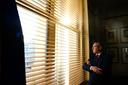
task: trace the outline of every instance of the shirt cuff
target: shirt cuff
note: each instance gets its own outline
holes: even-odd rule
[[[90,70],[92,70],[92,67],[94,66],[90,66]]]

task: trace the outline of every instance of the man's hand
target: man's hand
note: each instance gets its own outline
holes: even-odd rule
[[[91,65],[89,59],[87,62],[88,65]]]
[[[97,67],[98,66],[91,66],[90,69],[91,70],[96,73],[98,74],[102,74],[102,71],[101,73],[102,69]]]

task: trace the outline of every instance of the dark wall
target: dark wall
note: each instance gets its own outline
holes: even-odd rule
[[[2,49],[1,51],[2,47],[1,49],[2,45],[1,42],[2,44],[2,38],[1,40],[2,36],[2,30],[0,29],[0,81],[1,79],[1,74],[2,74],[1,70],[2,72],[1,68],[2,70],[1,65],[2,61],[1,59],[2,57],[1,58],[2,53]],[[0,28],[2,27],[0,23]],[[1,15],[0,14],[0,16],[1,16]]]
[[[115,52],[112,54],[114,54],[113,57],[115,54],[114,60],[115,60],[113,64],[113,75],[124,76],[128,76],[128,51],[127,52],[128,46],[128,15],[124,15],[116,16],[116,12],[114,17],[112,17],[106,18],[104,21],[104,27],[106,31],[107,35],[106,33],[106,41],[108,43],[107,45],[111,53],[112,49],[111,51],[112,48]],[[108,36],[110,35],[108,35],[109,33],[113,33],[115,35],[113,36],[115,40],[111,41],[112,40],[109,40],[113,38]],[[114,15],[113,13],[112,15]]]
[[[88,3],[89,7],[88,6],[89,14],[89,27],[90,41],[91,45],[93,41],[97,40],[101,42],[106,50],[111,56],[112,54],[113,59],[112,70],[112,75],[115,76],[128,76],[128,56],[128,37],[128,13],[127,9],[114,9],[113,7],[111,11],[111,9],[107,10],[103,9],[103,11],[99,11],[101,10],[98,8],[99,5],[96,6],[95,3],[90,3],[90,2]],[[124,35],[123,31],[126,30],[125,35]],[[121,38],[124,36],[125,36],[125,38]]]
[[[89,24],[89,37],[90,43],[90,47],[92,47],[92,43],[95,41],[99,41],[100,42],[104,45],[105,41],[104,43],[104,34],[103,25],[103,21],[102,16],[101,16],[96,12],[98,11],[93,10],[93,9],[90,5],[88,8]],[[91,52],[91,49],[90,50]]]

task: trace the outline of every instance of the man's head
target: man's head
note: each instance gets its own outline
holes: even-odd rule
[[[92,48],[92,50],[94,54],[99,53],[102,51],[102,47],[100,43],[101,42],[94,42]]]

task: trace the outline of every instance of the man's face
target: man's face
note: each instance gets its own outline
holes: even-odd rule
[[[92,49],[93,53],[95,54],[100,52],[100,47],[99,49],[100,45],[99,43],[94,43]]]

